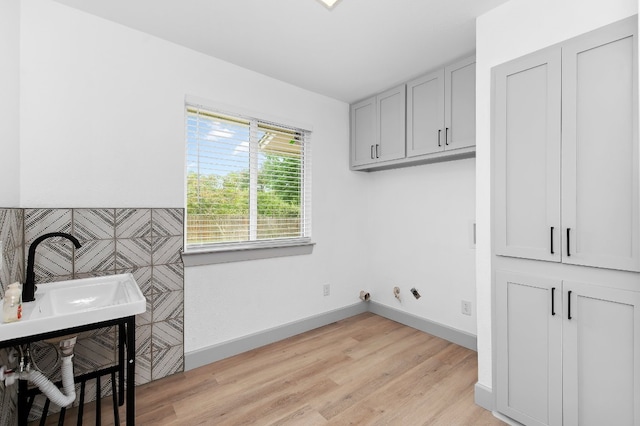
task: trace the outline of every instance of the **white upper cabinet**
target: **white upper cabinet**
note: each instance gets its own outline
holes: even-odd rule
[[[493,122],[495,203],[494,208],[495,254],[630,271],[640,271],[639,214],[637,72],[637,24],[633,18],[567,41],[560,46],[549,48],[494,68],[494,118]]]
[[[470,57],[449,66],[445,68],[445,150],[458,149],[475,146],[476,125],[475,118],[475,78],[476,74],[475,67],[475,57]]]
[[[378,138],[374,150],[374,156],[376,161],[384,161],[405,158],[405,135],[406,127],[405,123],[406,105],[406,88],[404,84],[381,94],[376,97],[377,105],[377,134]]]
[[[438,152],[444,150],[444,131],[445,95],[444,70],[442,69],[407,83],[407,155],[410,157]]]
[[[356,166],[374,162],[374,146],[376,142],[376,122],[377,118],[376,98],[372,97],[351,106],[350,110],[351,118],[351,159],[352,165]]]
[[[456,63],[407,83],[407,157],[413,157],[475,146],[475,57],[470,57]]]
[[[377,170],[473,156],[475,152],[475,57],[470,57],[373,97],[351,105],[351,167],[356,170]]]
[[[404,84],[385,92],[352,105],[350,109],[351,119],[351,166],[359,166],[397,159],[405,157],[405,118],[406,90]]]

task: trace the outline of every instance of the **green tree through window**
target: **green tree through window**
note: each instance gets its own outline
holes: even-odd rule
[[[225,116],[195,108],[187,107],[187,246],[279,239],[303,238],[308,236],[308,225],[305,186],[305,132],[260,122],[256,120]]]

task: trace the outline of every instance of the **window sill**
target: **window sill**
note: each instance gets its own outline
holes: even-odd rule
[[[199,266],[242,261],[301,255],[311,254],[315,243],[308,241],[285,244],[281,243],[276,243],[272,246],[265,245],[261,246],[241,246],[218,248],[191,249],[182,253],[183,262],[185,267]]]

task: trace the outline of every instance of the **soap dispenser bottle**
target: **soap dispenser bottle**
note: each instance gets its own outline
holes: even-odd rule
[[[21,298],[22,294],[22,287],[20,283],[17,282],[9,285],[5,293],[5,296],[3,302],[3,322],[5,323],[14,322],[20,320],[22,316],[22,302]]]

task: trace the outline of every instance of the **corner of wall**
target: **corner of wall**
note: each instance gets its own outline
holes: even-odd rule
[[[491,388],[485,386],[480,383],[476,383],[474,390],[474,402],[479,406],[489,411],[493,411],[494,407],[494,400]]]

